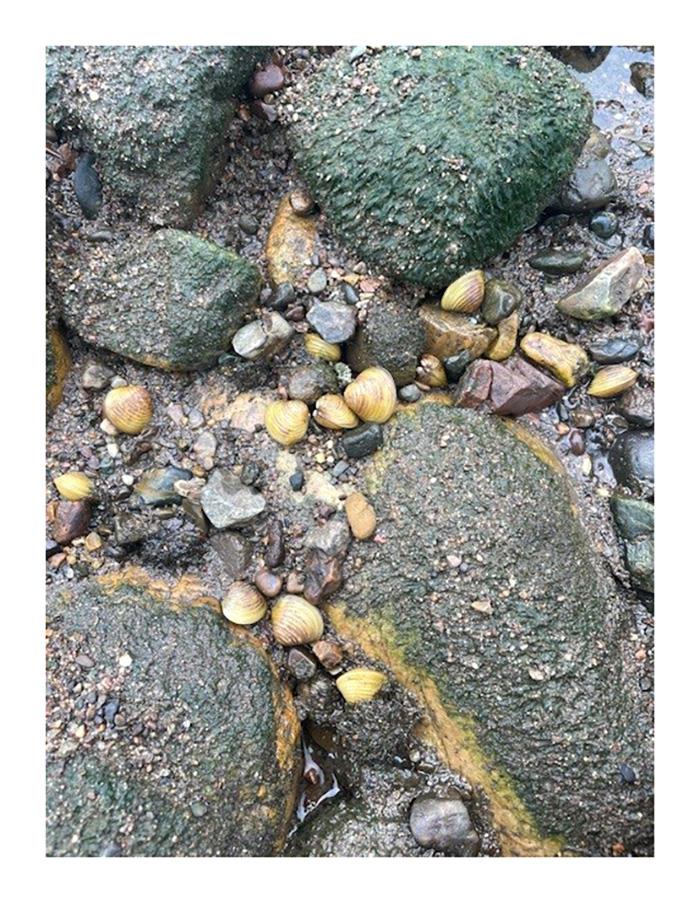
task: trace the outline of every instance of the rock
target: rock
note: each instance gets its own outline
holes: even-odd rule
[[[455,390],[454,397],[455,404],[462,407],[477,408],[486,403],[490,394],[492,378],[492,368],[489,361],[477,360],[466,369]]]
[[[647,593],[654,594],[654,541],[652,537],[624,543],[624,551],[625,563],[630,575],[632,585]]]
[[[267,654],[242,633],[228,627],[221,615],[211,607],[163,590],[162,580],[151,588],[142,573],[129,579],[120,575],[85,583],[76,591],[53,591],[48,599],[47,702],[52,721],[70,721],[84,733],[66,743],[62,734],[47,735],[46,797],[47,801],[47,856],[99,856],[111,844],[124,856],[253,856],[277,854],[286,838],[300,771],[299,726],[289,692],[281,687]],[[91,717],[94,707],[74,708],[63,682],[78,669],[74,662],[76,645],[94,661],[90,671],[79,676],[84,688],[96,687],[102,678],[116,687],[103,708],[107,729],[95,730]]]
[[[128,207],[130,212],[159,225],[189,226],[218,178],[224,161],[225,137],[235,109],[231,97],[243,86],[255,61],[266,51],[263,47],[163,46],[49,46],[46,63],[46,107],[49,120],[60,125],[62,134],[93,151],[103,181]]]
[[[239,217],[238,224],[241,230],[248,235],[256,235],[258,230],[259,224],[256,218],[250,214],[244,214]]]
[[[341,292],[346,303],[353,305],[359,303],[360,298],[353,286],[346,282],[341,283]]]
[[[344,558],[351,541],[350,532],[346,518],[337,515],[324,525],[313,527],[307,534],[304,542],[305,548],[318,550],[329,556]]]
[[[356,319],[356,313],[353,307],[342,302],[330,301],[326,302],[315,302],[307,314],[306,318],[309,323],[324,340],[333,343],[341,343],[351,338],[355,331]]]
[[[524,413],[535,412],[554,404],[562,398],[565,390],[563,384],[538,370],[518,356],[512,356],[503,363],[490,362],[491,384],[489,404],[495,414],[517,416]]]
[[[609,460],[618,484],[645,498],[653,498],[654,490],[654,433],[642,431],[627,431],[618,436],[610,449]]]
[[[294,213],[288,197],[284,197],[280,202],[269,232],[265,250],[265,255],[268,275],[273,287],[289,284],[296,288],[305,288],[304,275],[316,248],[318,239],[316,217],[300,216]]]
[[[304,473],[300,471],[296,471],[290,475],[289,480],[290,485],[293,491],[297,492],[301,490],[304,484]]]
[[[53,539],[60,545],[65,545],[88,532],[92,509],[91,502],[86,499],[78,501],[68,501],[61,498],[56,507],[55,518],[53,524]]]
[[[654,250],[654,236],[655,232],[654,227],[654,223],[648,223],[644,229],[643,236],[643,240],[646,246]]]
[[[152,532],[139,545],[139,555],[144,562],[148,562],[157,567],[172,565],[199,565],[204,551],[203,541],[205,534],[200,525],[191,518],[172,517],[164,520],[154,520]]]
[[[607,339],[602,339],[592,343],[587,350],[593,360],[602,364],[615,364],[630,361],[638,354],[642,344],[639,336],[632,336],[626,337],[620,336]]]
[[[410,810],[410,829],[419,846],[449,854],[469,856],[476,856],[480,847],[480,840],[472,826],[468,810],[461,799],[445,799],[428,796],[415,800]]]
[[[294,86],[286,114],[296,164],[341,241],[365,261],[393,277],[441,289],[468,269],[503,251],[537,216],[572,169],[590,128],[591,101],[562,65],[540,49],[520,47],[453,47],[423,47],[419,56],[404,48],[388,47],[363,58],[362,91],[355,88],[356,69],[342,48]],[[454,122],[469,122],[469,128],[453,129]],[[514,101],[506,107],[499,100],[505,95]]]
[[[211,544],[221,560],[228,575],[234,580],[241,580],[246,579],[252,560],[252,550],[249,542],[239,534],[234,532],[217,533],[211,537]]]
[[[514,351],[517,343],[519,324],[520,320],[518,311],[517,310],[499,322],[497,328],[498,333],[496,340],[488,347],[487,356],[490,360],[497,361],[501,361],[507,359]]]
[[[289,398],[303,401],[308,405],[314,404],[322,394],[334,394],[338,392],[338,383],[332,366],[326,362],[318,361],[311,364],[294,368],[290,374],[287,389]]]
[[[536,255],[529,259],[530,266],[548,275],[557,276],[572,274],[578,272],[587,260],[587,251],[563,251],[551,249]]]
[[[263,311],[261,319],[250,322],[237,331],[233,338],[232,345],[235,352],[242,357],[248,360],[268,359],[283,349],[291,339],[294,333],[292,326],[276,311]]]
[[[338,644],[331,641],[321,639],[312,645],[312,651],[319,661],[323,668],[331,673],[335,673],[342,663],[343,659],[342,649]]]
[[[80,277],[70,283],[63,295],[63,317],[85,341],[147,365],[170,370],[190,370],[210,366],[228,348],[231,338],[257,300],[261,282],[258,272],[251,264],[231,252],[186,232],[165,229],[143,239],[93,251],[90,263]]]
[[[314,675],[316,671],[316,663],[313,658],[301,649],[293,648],[288,655],[288,666],[294,677],[298,680],[302,681],[311,679]]]
[[[73,177],[73,185],[77,200],[85,217],[91,220],[96,218],[102,206],[102,192],[100,180],[93,166],[94,158],[92,154],[83,154],[78,160]]]
[[[353,546],[341,599],[326,604],[325,611],[341,642],[355,643],[408,687],[419,687],[426,714],[418,735],[488,800],[495,835],[505,855],[553,855],[566,844],[596,855],[609,855],[611,843],[621,841],[632,855],[652,853],[653,779],[652,726],[637,683],[632,615],[572,507],[573,488],[554,454],[525,429],[472,411],[426,402],[405,414],[399,411],[386,426],[385,447],[361,470],[386,541]],[[461,556],[467,567],[454,569],[437,565],[437,548]],[[638,781],[622,789],[616,774],[621,760],[635,769]],[[491,615],[473,609],[472,601],[491,599]]]
[[[278,567],[284,562],[285,556],[284,526],[281,520],[277,518],[272,518],[268,521],[267,528],[267,546],[265,551],[264,560],[266,566],[270,568]]]
[[[376,515],[373,508],[361,492],[355,491],[348,496],[345,503],[345,511],[351,531],[355,539],[366,540],[374,534],[377,524]]]
[[[114,374],[112,370],[98,362],[91,361],[86,364],[81,376],[81,386],[85,389],[103,390],[110,384],[110,381]]]
[[[617,491],[612,497],[610,503],[615,522],[621,537],[625,540],[635,540],[654,535],[654,506],[649,502],[631,497]]]
[[[283,586],[283,582],[281,577],[268,571],[260,571],[255,576],[254,581],[255,585],[262,594],[268,598],[274,598],[280,594]]]
[[[134,487],[134,494],[139,497],[144,504],[151,506],[157,506],[178,503],[182,502],[182,498],[173,485],[180,480],[186,481],[191,479],[193,475],[191,471],[171,466],[166,468],[156,468],[146,471]]]
[[[648,428],[654,425],[654,396],[651,388],[636,385],[623,394],[617,405],[617,411],[631,424]]]
[[[454,383],[458,382],[468,365],[472,360],[472,356],[469,351],[463,351],[444,359],[443,363],[444,369],[449,382]]]
[[[554,204],[554,208],[570,213],[577,213],[599,209],[609,203],[615,195],[617,188],[615,177],[606,160],[594,158],[576,167],[574,171]]]
[[[532,332],[523,337],[520,343],[520,349],[530,360],[545,367],[561,382],[568,388],[572,387],[588,372],[589,364],[586,352],[578,345],[560,340],[555,337],[545,333]]]
[[[584,320],[597,320],[611,317],[618,313],[642,282],[645,272],[644,258],[637,248],[632,247],[615,255],[597,268],[569,294],[557,301],[556,306],[563,314]]]
[[[266,94],[274,93],[282,89],[284,85],[284,72],[279,66],[273,63],[269,63],[254,72],[250,82],[250,92],[253,97],[258,98],[263,98]]]
[[[439,307],[432,305],[422,305],[419,310],[419,315],[425,329],[426,340],[424,351],[434,355],[442,360],[467,350],[473,360],[484,354],[497,335],[496,330],[490,327],[471,323],[464,315],[443,310]]]
[[[399,304],[391,302],[373,302],[366,307],[364,320],[358,327],[353,338],[348,344],[346,357],[349,364],[356,373],[373,366],[382,366],[390,372],[397,386],[405,386],[415,378],[416,368],[425,343],[425,331],[421,322],[414,312]]]
[[[577,429],[572,429],[568,434],[569,446],[573,454],[579,456],[583,455],[586,450],[586,444],[584,434]]]
[[[155,518],[149,514],[129,512],[117,512],[114,517],[113,525],[114,539],[117,545],[128,546],[140,543],[147,539],[157,536],[163,524],[161,520]]]
[[[340,441],[346,455],[351,458],[361,458],[371,454],[383,445],[383,432],[380,424],[366,423],[358,427],[345,432]]]
[[[413,383],[399,389],[398,396],[401,401],[405,403],[413,403],[417,402],[421,399],[422,394],[418,386]]]
[[[654,98],[654,64],[646,62],[633,62],[630,66],[630,82],[640,94],[647,98]]]
[[[221,529],[245,525],[251,522],[265,510],[266,504],[264,496],[255,490],[245,486],[231,471],[217,470],[211,474],[202,492],[201,503],[205,514],[214,526]]]
[[[70,351],[63,335],[57,326],[48,325],[46,330],[45,353],[45,374],[46,404],[49,411],[54,411],[62,399],[65,381],[70,370],[71,364]]]
[[[267,304],[270,308],[279,312],[283,312],[296,301],[296,294],[293,286],[289,283],[283,283],[275,288]]]
[[[315,294],[319,294],[325,290],[327,285],[327,278],[323,269],[318,268],[312,272],[307,281],[307,288],[310,293]]]
[[[604,211],[592,215],[589,223],[591,231],[599,237],[605,239],[611,238],[617,230],[618,226],[617,218],[614,214]]]
[[[517,287],[501,279],[491,279],[486,282],[483,301],[481,307],[481,314],[485,322],[490,326],[494,326],[514,312],[522,304],[523,294]]]
[[[309,193],[302,189],[298,189],[291,192],[289,199],[290,205],[296,214],[302,216],[309,215],[315,210],[316,206],[315,202]]]

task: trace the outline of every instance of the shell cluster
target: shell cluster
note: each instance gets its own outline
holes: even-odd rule
[[[152,419],[153,411],[151,396],[147,389],[141,386],[133,385],[128,385],[111,389],[104,400],[103,411],[106,418],[120,432],[131,435],[135,435],[143,431]]]
[[[261,593],[254,587],[242,581],[237,581],[230,586],[221,604],[223,615],[231,622],[238,625],[250,625],[258,622],[264,617],[267,611],[267,604]]]
[[[347,386],[344,392],[344,398],[349,408],[365,422],[384,423],[391,417],[395,410],[397,401],[396,386],[390,373],[382,367],[374,366],[364,370]]]
[[[94,485],[92,480],[84,473],[72,471],[74,472],[68,472],[54,479],[54,484],[57,490],[63,499],[70,501],[78,501],[90,498],[94,495]]]
[[[472,313],[479,309],[483,300],[485,283],[483,270],[473,270],[464,274],[449,285],[443,294],[441,301],[442,310],[466,313]]]
[[[386,677],[382,672],[365,668],[355,668],[346,672],[337,679],[336,685],[346,702],[353,704],[369,701],[378,693],[386,681]]]
[[[265,412],[265,426],[268,433],[274,440],[284,446],[290,446],[300,441],[305,435],[307,431],[310,417],[309,410],[304,402],[297,400],[286,401],[281,399],[269,404]]]
[[[284,646],[290,646],[306,644],[315,642],[321,638],[324,628],[322,616],[318,609],[301,596],[287,594],[280,597],[273,607],[271,613],[271,619],[273,634],[277,642]]]

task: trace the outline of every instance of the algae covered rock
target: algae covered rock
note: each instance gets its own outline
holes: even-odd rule
[[[283,690],[262,647],[227,622],[201,598],[197,599],[185,580],[169,592],[140,578],[83,583],[79,589],[53,591],[48,600],[47,663],[47,853],[51,856],[223,856],[272,855],[283,845],[295,798],[299,765],[299,726],[288,691]]]
[[[373,366],[382,366],[390,372],[397,386],[404,386],[415,378],[417,365],[425,343],[425,331],[422,323],[416,313],[397,303],[385,302],[368,305],[363,319],[347,349],[347,361],[354,371],[359,372]]]
[[[63,318],[89,343],[133,359],[141,363],[170,370],[190,370],[210,366],[228,347],[233,334],[254,306],[261,286],[261,278],[255,267],[232,252],[184,231],[165,229],[141,239],[120,244],[110,251],[94,251],[89,266],[63,291]]]
[[[226,130],[234,113],[233,95],[243,86],[256,61],[264,54],[265,47],[64,46],[48,48],[46,63],[46,95],[47,121],[94,153],[96,168],[103,182],[143,217],[163,225],[188,225],[199,210],[216,179],[223,160]]]
[[[442,288],[472,265],[478,265],[507,248],[523,230],[532,225],[572,169],[590,130],[591,99],[558,61],[537,48],[483,47],[422,47],[419,53],[392,46],[354,63],[344,48],[326,60],[289,95],[285,114],[298,167],[340,239],[378,269],[402,280]]]
[[[635,679],[629,609],[600,565],[578,517],[567,480],[554,455],[523,428],[473,412],[428,402],[399,413],[385,428],[384,446],[364,471],[368,497],[375,508],[384,543],[362,545],[362,567],[349,563],[349,579],[327,612],[342,638],[357,642],[417,696],[429,712],[421,738],[434,745],[448,765],[485,793],[504,855],[554,855],[565,849],[610,856],[612,844],[621,843],[627,852],[650,853],[653,779],[647,712]],[[622,766],[634,772],[632,783],[621,780]]]

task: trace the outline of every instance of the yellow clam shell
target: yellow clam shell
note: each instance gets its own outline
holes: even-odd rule
[[[395,383],[390,373],[382,367],[370,367],[360,373],[346,388],[344,392],[344,398],[349,407],[365,422],[385,423],[395,411],[397,398]]]
[[[339,345],[325,341],[320,335],[311,332],[306,334],[304,341],[307,352],[314,357],[334,363],[340,361],[341,357],[341,349]]]
[[[472,313],[480,307],[483,301],[485,284],[483,270],[473,270],[464,274],[448,286],[441,299],[441,306],[443,310],[467,313]]]
[[[56,488],[63,499],[70,501],[78,501],[92,497],[94,493],[94,485],[92,480],[86,475],[80,472],[69,472],[56,477],[53,482]]]
[[[362,493],[357,491],[350,494],[345,501],[345,512],[349,525],[354,537],[359,540],[369,539],[375,531],[377,523],[376,515],[373,508]]]
[[[350,429],[358,426],[360,421],[357,416],[349,407],[341,395],[326,394],[317,399],[313,417],[319,425],[331,429]]]
[[[132,435],[138,434],[150,423],[153,413],[151,397],[147,389],[141,386],[128,385],[111,389],[105,398],[103,405],[103,412],[108,421],[121,432]]]
[[[446,373],[442,363],[436,356],[429,354],[425,354],[421,359],[416,372],[416,379],[421,383],[430,387],[439,388],[447,386],[448,382]]]
[[[259,621],[265,616],[267,609],[266,601],[260,592],[254,587],[242,581],[237,581],[230,586],[221,604],[223,615],[231,622],[238,625],[250,625]]]
[[[302,597],[289,594],[280,597],[273,607],[271,613],[271,619],[273,634],[277,642],[284,646],[290,646],[313,643],[320,639],[323,633],[324,627],[322,616],[318,609]]]
[[[587,391],[589,395],[602,398],[612,397],[622,393],[634,385],[638,376],[637,372],[631,368],[623,365],[611,365],[600,369],[596,374],[590,384]]]
[[[265,412],[265,426],[268,433],[275,441],[285,446],[290,446],[301,440],[307,432],[310,414],[306,404],[299,400],[284,401],[278,400],[269,404]]]
[[[381,688],[386,681],[386,677],[382,672],[364,668],[355,668],[346,672],[337,679],[336,684],[340,692],[348,703],[354,704],[371,700]]]

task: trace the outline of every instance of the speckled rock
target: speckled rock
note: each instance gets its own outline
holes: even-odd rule
[[[390,372],[397,386],[405,386],[415,378],[416,367],[425,344],[425,330],[416,313],[399,304],[388,302],[376,302],[368,306],[365,317],[347,348],[347,361],[356,373],[372,366],[382,366]]]
[[[493,823],[505,855],[552,855],[565,843],[598,855],[610,855],[612,843],[622,842],[628,852],[651,853],[653,778],[649,723],[636,680],[628,604],[621,599],[572,507],[571,486],[552,452],[521,427],[509,428],[496,418],[435,403],[423,403],[395,416],[386,426],[385,444],[363,471],[367,494],[383,527],[384,542],[361,547],[362,568],[353,568],[354,547],[341,599],[328,605],[326,612],[342,639],[359,643],[373,659],[384,663],[403,684],[417,691],[432,714],[421,735],[490,800]],[[620,762],[634,767],[638,781],[626,785],[619,780]],[[445,552],[461,556],[466,568],[450,568]]]
[[[614,474],[619,484],[632,492],[645,498],[653,498],[654,490],[654,433],[646,431],[627,431],[618,436],[610,449],[609,458]]]
[[[641,284],[645,273],[645,265],[643,257],[637,248],[632,247],[613,256],[598,267],[570,293],[556,302],[559,311],[569,316],[588,321],[608,318],[618,313]]]
[[[228,348],[231,338],[246,314],[254,307],[261,285],[261,278],[255,267],[232,252],[183,231],[165,229],[132,243],[127,242],[94,251],[89,267],[68,285],[63,295],[63,316],[85,341],[145,364],[171,370],[190,370],[210,366]]]
[[[202,492],[201,503],[205,514],[215,527],[222,529],[245,525],[251,522],[265,510],[266,504],[264,496],[259,492],[243,483],[232,471],[216,470],[210,476]]]
[[[389,47],[351,64],[349,48],[342,48],[291,89],[285,114],[298,166],[313,195],[342,241],[368,262],[394,277],[433,287],[444,287],[467,269],[501,252],[535,219],[573,167],[590,128],[591,100],[560,63],[540,49],[519,47],[422,47],[420,55],[398,47]],[[355,89],[353,79],[360,77],[362,90]],[[504,106],[499,99],[506,94],[512,102]],[[469,123],[469,128],[454,128],[455,122]]]
[[[617,188],[615,177],[609,165],[605,160],[594,158],[581,163],[574,171],[555,202],[554,207],[565,212],[577,213],[599,209],[609,203],[614,196]]]
[[[300,216],[295,213],[290,203],[289,196],[281,200],[269,231],[265,251],[267,271],[271,282],[274,286],[289,285],[297,289],[305,288],[305,275],[309,267],[310,260],[316,249],[318,239],[316,217],[310,216]]]
[[[288,691],[281,686],[265,651],[242,632],[228,626],[219,612],[178,591],[164,592],[162,582],[151,590],[146,581],[114,578],[85,583],[77,590],[53,591],[48,599],[47,702],[49,721],[74,725],[70,731],[49,730],[47,737],[47,852],[49,856],[228,856],[273,855],[284,841],[294,801],[300,763],[299,726]],[[81,706],[75,706],[66,689],[66,680],[82,683]],[[96,703],[88,701],[94,688]]]
[[[239,329],[234,336],[232,343],[234,351],[240,356],[248,360],[254,360],[270,358],[284,348],[292,338],[294,331],[290,324],[277,311],[263,311],[261,319],[252,321]]]
[[[484,354],[497,335],[496,329],[480,324],[473,324],[462,314],[446,311],[435,305],[422,305],[419,310],[419,316],[424,327],[426,338],[424,351],[434,355],[442,360],[467,350],[473,360]]]
[[[630,574],[632,585],[649,593],[654,594],[654,507],[651,503],[616,492],[611,499],[611,507],[616,526],[622,542],[626,566]]]
[[[66,135],[93,151],[102,180],[139,215],[159,225],[189,226],[214,184],[224,159],[226,129],[234,113],[233,95],[243,86],[254,64],[266,52],[263,47],[86,46],[48,47],[46,70],[47,121],[58,125]]]
[[[354,307],[343,302],[333,301],[326,302],[315,302],[307,314],[307,320],[315,330],[325,341],[333,343],[341,343],[351,338],[355,331],[356,321],[356,312]]]
[[[294,367],[289,374],[287,388],[290,399],[300,400],[309,405],[314,404],[322,394],[333,394],[338,392],[338,382],[333,367],[326,361],[316,361],[308,365]]]
[[[57,326],[46,326],[45,360],[46,404],[49,412],[55,409],[62,399],[65,380],[70,369],[71,363],[70,353],[65,339]]]

